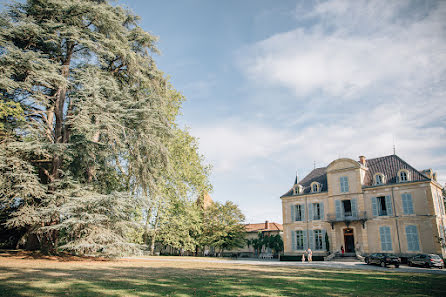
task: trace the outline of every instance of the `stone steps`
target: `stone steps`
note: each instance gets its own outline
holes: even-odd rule
[[[362,262],[359,260],[355,257],[346,256],[342,257],[337,256],[332,259],[331,260],[331,261],[336,262]]]

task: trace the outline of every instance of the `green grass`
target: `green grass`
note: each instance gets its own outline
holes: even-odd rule
[[[64,261],[5,256],[0,256],[0,296],[377,296],[446,296],[446,276],[440,275],[400,273],[396,270],[381,272],[376,271],[303,268],[283,266],[261,266],[225,263],[199,262],[183,261],[178,257],[172,262],[155,260],[145,261],[128,260],[114,261]]]

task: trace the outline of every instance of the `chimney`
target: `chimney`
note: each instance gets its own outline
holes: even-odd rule
[[[364,156],[359,156],[359,162],[364,166],[366,166],[366,157]]]
[[[265,229],[268,230],[269,228],[269,221],[265,221]]]

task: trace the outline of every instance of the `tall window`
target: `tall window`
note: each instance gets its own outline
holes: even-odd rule
[[[340,178],[340,188],[341,192],[343,192],[344,193],[349,191],[348,178],[345,176],[341,177]]]
[[[419,243],[417,227],[414,225],[410,225],[406,226],[406,236],[408,247],[408,251],[418,251],[420,250]]]
[[[379,228],[380,234],[381,243],[381,247],[382,251],[392,251],[392,242],[390,230],[390,227],[386,226],[383,226]]]
[[[303,220],[302,215],[302,205],[298,204],[297,206],[296,204],[295,213],[295,221],[301,221]]]
[[[385,197],[384,196],[382,197],[377,197],[378,203],[378,215],[381,216],[386,216],[387,214],[387,210]]]
[[[297,232],[296,230],[296,249],[299,250],[304,250],[304,240],[305,240],[304,236],[304,232],[302,230],[298,230]]]
[[[321,218],[321,204],[319,203],[314,203],[312,204],[313,210],[313,220],[320,220]]]
[[[343,200],[342,203],[343,203],[344,211],[344,215],[345,217],[349,217],[352,216],[352,211],[351,200]]]
[[[322,230],[314,230],[315,244],[315,250],[322,250],[323,248],[323,238]]]
[[[372,197],[372,210],[373,216],[389,216],[393,215],[392,203],[391,196],[382,196],[378,197]]]
[[[403,213],[406,214],[412,214],[414,213],[413,206],[412,195],[409,193],[403,193],[402,195]]]
[[[318,192],[318,186],[315,182],[312,186],[312,192]]]

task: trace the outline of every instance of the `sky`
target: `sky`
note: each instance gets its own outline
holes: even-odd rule
[[[211,181],[213,185],[212,198],[217,201],[231,200],[240,206],[248,223],[258,223],[267,220],[282,223],[281,196],[291,188],[297,171],[301,179],[315,167],[323,167],[339,157],[357,158],[361,155],[371,158],[392,154],[395,144],[396,154],[419,170],[431,168],[438,173],[439,183],[444,184],[446,177],[446,1],[320,1],[208,0],[162,1],[123,0],[119,2],[141,16],[141,27],[159,37],[158,46],[162,54],[155,58],[160,69],[170,76],[174,87],[186,96],[180,124],[190,127],[192,134],[199,138],[200,151],[213,166]]]
[[[358,0],[346,1],[186,0],[153,1],[141,0],[118,0],[117,5],[125,6],[141,17],[141,27],[159,37],[158,46],[162,54],[154,57],[158,67],[168,75],[174,87],[185,96],[180,125],[190,127],[191,134],[199,138],[200,150],[212,167],[213,200],[223,202],[229,199],[239,205],[248,223],[259,223],[267,220],[282,223],[281,196],[292,187],[296,173],[302,178],[315,167],[324,167],[337,158],[345,157],[357,160],[360,155],[373,158],[392,154],[394,144],[397,155],[419,170],[431,168],[438,173],[438,180],[444,186],[446,178],[446,1],[366,1]]]

